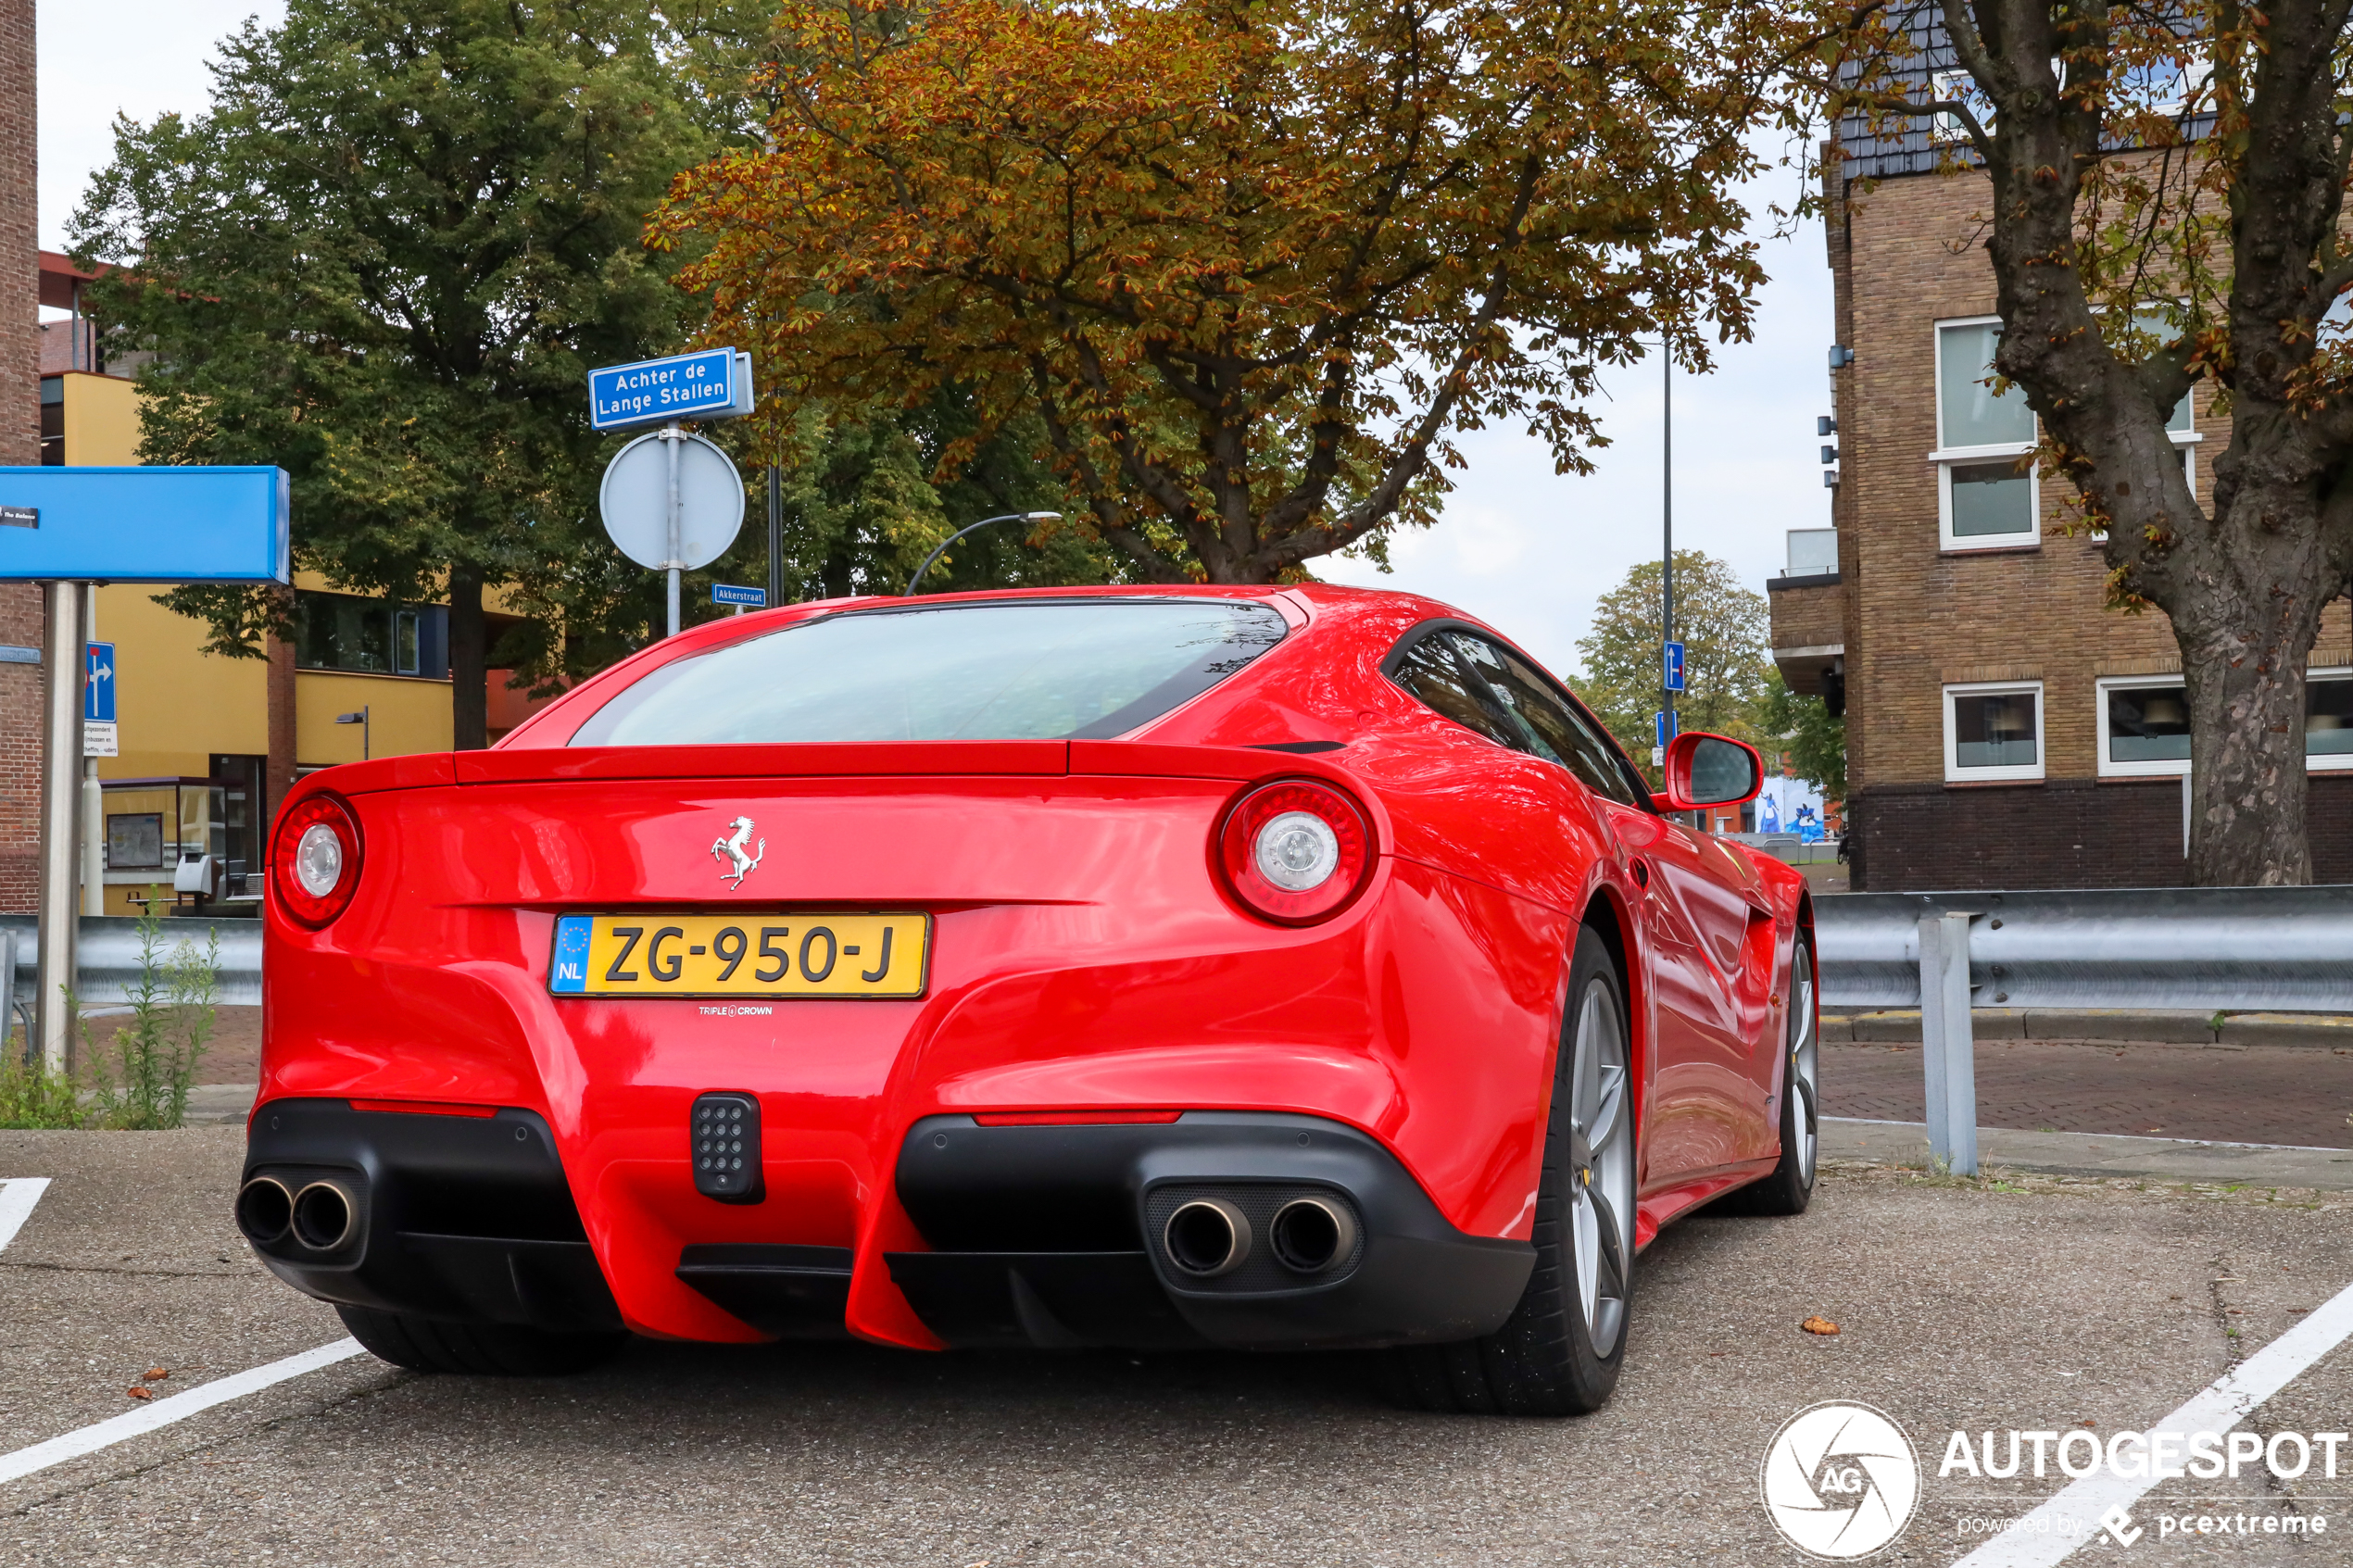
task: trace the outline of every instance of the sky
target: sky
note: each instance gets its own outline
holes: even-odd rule
[[[1462,440],[1466,459],[1438,525],[1397,539],[1386,576],[1367,562],[1326,558],[1311,568],[1330,581],[1417,591],[1493,624],[1557,671],[1572,671],[1597,599],[1640,561],[1657,558],[1661,544],[1661,381],[1655,359],[1605,378],[1598,415],[1614,445],[1596,453],[1591,475],[1555,476],[1548,448],[1516,429],[1495,427]],[[1674,390],[1674,510],[1677,545],[1722,558],[1755,590],[1784,562],[1786,530],[1830,526],[1814,420],[1830,409],[1826,350],[1831,339],[1831,283],[1819,225],[1810,222],[1791,240],[1767,240],[1762,257],[1771,280],[1762,293],[1753,342],[1722,346],[1714,373],[1699,378],[1679,370]],[[208,106],[214,45],[252,14],[272,22],[283,13],[279,0],[39,0],[40,232],[44,247],[60,248],[68,219],[93,172],[108,159],[117,113],[145,120],[167,111],[199,113]],[[1794,174],[1780,170],[1757,194],[1794,196]]]

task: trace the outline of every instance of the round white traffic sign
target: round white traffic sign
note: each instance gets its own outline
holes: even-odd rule
[[[677,554],[673,560],[670,540],[670,442],[656,432],[634,439],[610,460],[600,486],[600,509],[605,527],[617,547],[635,563],[648,568],[697,570],[724,555],[737,536],[746,510],[746,493],[738,471],[724,451],[702,436],[690,434],[677,441],[678,524]]]

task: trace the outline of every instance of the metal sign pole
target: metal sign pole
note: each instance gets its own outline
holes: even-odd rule
[[[72,1066],[75,1012],[69,995],[76,983],[76,964],[82,767],[82,680],[85,654],[81,624],[82,585],[71,581],[45,583],[48,640],[44,653],[46,696],[40,873],[35,1029],[43,1062],[50,1071],[63,1073]]]
[[[104,915],[105,825],[103,791],[96,757],[82,758],[81,844],[82,847],[82,914]],[[96,640],[97,583],[83,584],[82,637],[84,646]],[[88,659],[83,660],[84,679],[88,679]]]
[[[768,563],[767,590],[767,606],[773,608],[783,604],[782,521],[781,473],[778,464],[771,463],[767,469]]]
[[[681,508],[679,470],[683,435],[680,426],[674,422],[665,426],[661,434],[667,445],[668,464],[667,599],[667,635],[675,637],[681,629]]]

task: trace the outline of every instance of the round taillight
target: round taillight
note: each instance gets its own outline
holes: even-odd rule
[[[284,810],[273,834],[270,883],[284,912],[298,922],[314,927],[323,926],[340,915],[352,897],[360,872],[361,841],[356,820],[346,803],[332,795],[314,793]]]
[[[1374,864],[1373,835],[1363,810],[1342,791],[1316,781],[1290,780],[1258,786],[1240,797],[1227,811],[1217,840],[1217,860],[1227,887],[1249,911],[1280,924],[1306,924],[1332,917],[1353,901],[1370,876]]]

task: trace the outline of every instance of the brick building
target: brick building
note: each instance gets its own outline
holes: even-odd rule
[[[41,461],[41,419],[38,396],[42,344],[38,294],[35,9],[34,0],[0,0],[0,465],[31,465]],[[25,912],[34,909],[38,884],[42,669],[34,659],[44,639],[40,589],[29,583],[0,583],[0,911]]]
[[[2180,885],[2183,882],[2187,718],[2172,628],[2161,610],[2132,615],[2105,608],[2107,571],[2098,540],[2060,531],[2058,490],[2020,462],[2036,440],[2036,420],[2017,389],[1997,397],[1986,381],[1998,330],[1993,270],[1982,245],[1990,183],[1981,172],[1937,173],[1938,154],[1926,129],[1901,139],[1849,139],[1850,160],[1832,169],[1826,223],[1839,343],[1853,358],[1831,373],[1837,429],[1836,554],[1818,553],[1769,584],[1775,658],[1793,689],[1843,698],[1846,713],[1853,884],[1856,890]],[[2353,620],[2342,600],[2330,608],[2311,659],[2309,823],[2316,881],[2353,883]],[[2210,413],[2211,386],[2199,384],[2174,417],[2173,439],[2204,502],[2210,499],[2210,457],[2228,442],[2228,421]]]

